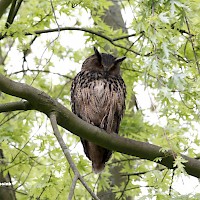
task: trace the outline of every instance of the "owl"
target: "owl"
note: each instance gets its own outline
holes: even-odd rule
[[[120,74],[120,66],[122,62],[126,57],[117,58],[110,54],[100,53],[94,46],[94,54],[90,56],[83,62],[81,71],[76,75],[72,83],[71,90],[71,104],[73,113],[74,113],[83,120],[93,125],[105,130],[109,134],[114,133],[118,134],[120,123],[125,109],[126,87],[124,82]],[[81,138],[82,146],[83,144],[84,151],[88,159],[92,161],[92,168],[94,173],[100,173],[104,168],[106,163],[112,155],[112,151],[97,145],[91,142]]]

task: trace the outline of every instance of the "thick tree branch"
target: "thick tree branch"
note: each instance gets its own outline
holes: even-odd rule
[[[74,191],[77,180],[78,178],[84,186],[94,199],[99,200],[99,199],[88,186],[81,175],[80,174],[74,162],[66,145],[60,133],[57,125],[56,112],[52,112],[51,114],[50,112],[50,119],[53,130],[59,144],[70,166],[73,171],[74,175],[74,179],[72,183],[72,189],[69,194],[68,199],[69,200],[71,200],[73,196]]]
[[[11,4],[12,0],[0,0],[0,19],[2,16],[5,12],[5,11],[10,4]]]
[[[9,28],[12,23],[13,23],[14,19],[15,18],[20,7],[23,0],[18,0],[20,1],[14,0],[12,2],[12,3],[9,13],[6,24],[6,28]]]
[[[6,28],[10,28],[9,27],[12,23],[14,19],[14,12],[17,0],[12,0],[12,4],[9,12],[6,24]]]
[[[65,107],[45,93],[31,86],[13,81],[0,74],[0,90],[5,93],[14,96],[22,98],[30,102],[31,108],[39,111],[49,116],[52,111],[56,112],[57,116],[57,121],[59,125],[77,135],[88,140],[97,144],[110,150],[117,151],[122,153],[139,157],[143,159],[154,161],[155,158],[161,157],[162,159],[159,163],[167,167],[172,169],[174,160],[173,156],[172,151],[162,152],[161,147],[147,143],[133,140],[121,137],[115,134],[108,134],[104,131],[82,120],[75,115],[71,112]],[[188,174],[196,177],[200,179],[200,161],[183,155],[181,156],[188,162],[183,163]]]

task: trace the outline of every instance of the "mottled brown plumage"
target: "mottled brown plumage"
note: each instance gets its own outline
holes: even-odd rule
[[[121,62],[125,59],[125,57],[117,58],[109,54],[99,53],[97,49],[94,47],[95,54],[87,58],[84,62],[82,66],[81,72],[78,73],[74,79],[71,89],[71,100],[72,110],[74,113],[85,121],[91,124],[103,129],[109,133],[118,133],[121,120],[124,112],[125,106],[126,88],[123,80],[120,74],[120,66]],[[105,162],[107,162],[111,156],[112,152],[111,151],[97,145],[82,138],[81,137],[81,141],[83,145],[85,154],[92,162],[93,171],[97,173],[101,172],[105,166]]]

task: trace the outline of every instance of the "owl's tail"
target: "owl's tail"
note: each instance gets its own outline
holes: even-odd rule
[[[105,167],[105,163],[100,162],[102,163],[96,162],[92,162],[92,168],[94,173],[97,174],[102,172],[103,171]]]

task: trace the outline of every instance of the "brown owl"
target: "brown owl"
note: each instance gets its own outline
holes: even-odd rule
[[[120,74],[120,65],[126,57],[117,58],[109,54],[103,53],[99,53],[97,49],[94,46],[94,54],[87,58],[83,63],[81,71],[76,76],[72,84],[71,91],[71,99],[72,111],[79,117],[85,121],[93,125],[103,129],[108,133],[118,133],[120,123],[125,109],[126,87],[122,78]],[[97,145],[82,138],[81,139],[85,154],[92,162],[93,172],[98,173],[102,171],[105,166],[105,162],[107,162],[111,156],[112,152],[111,151]]]

